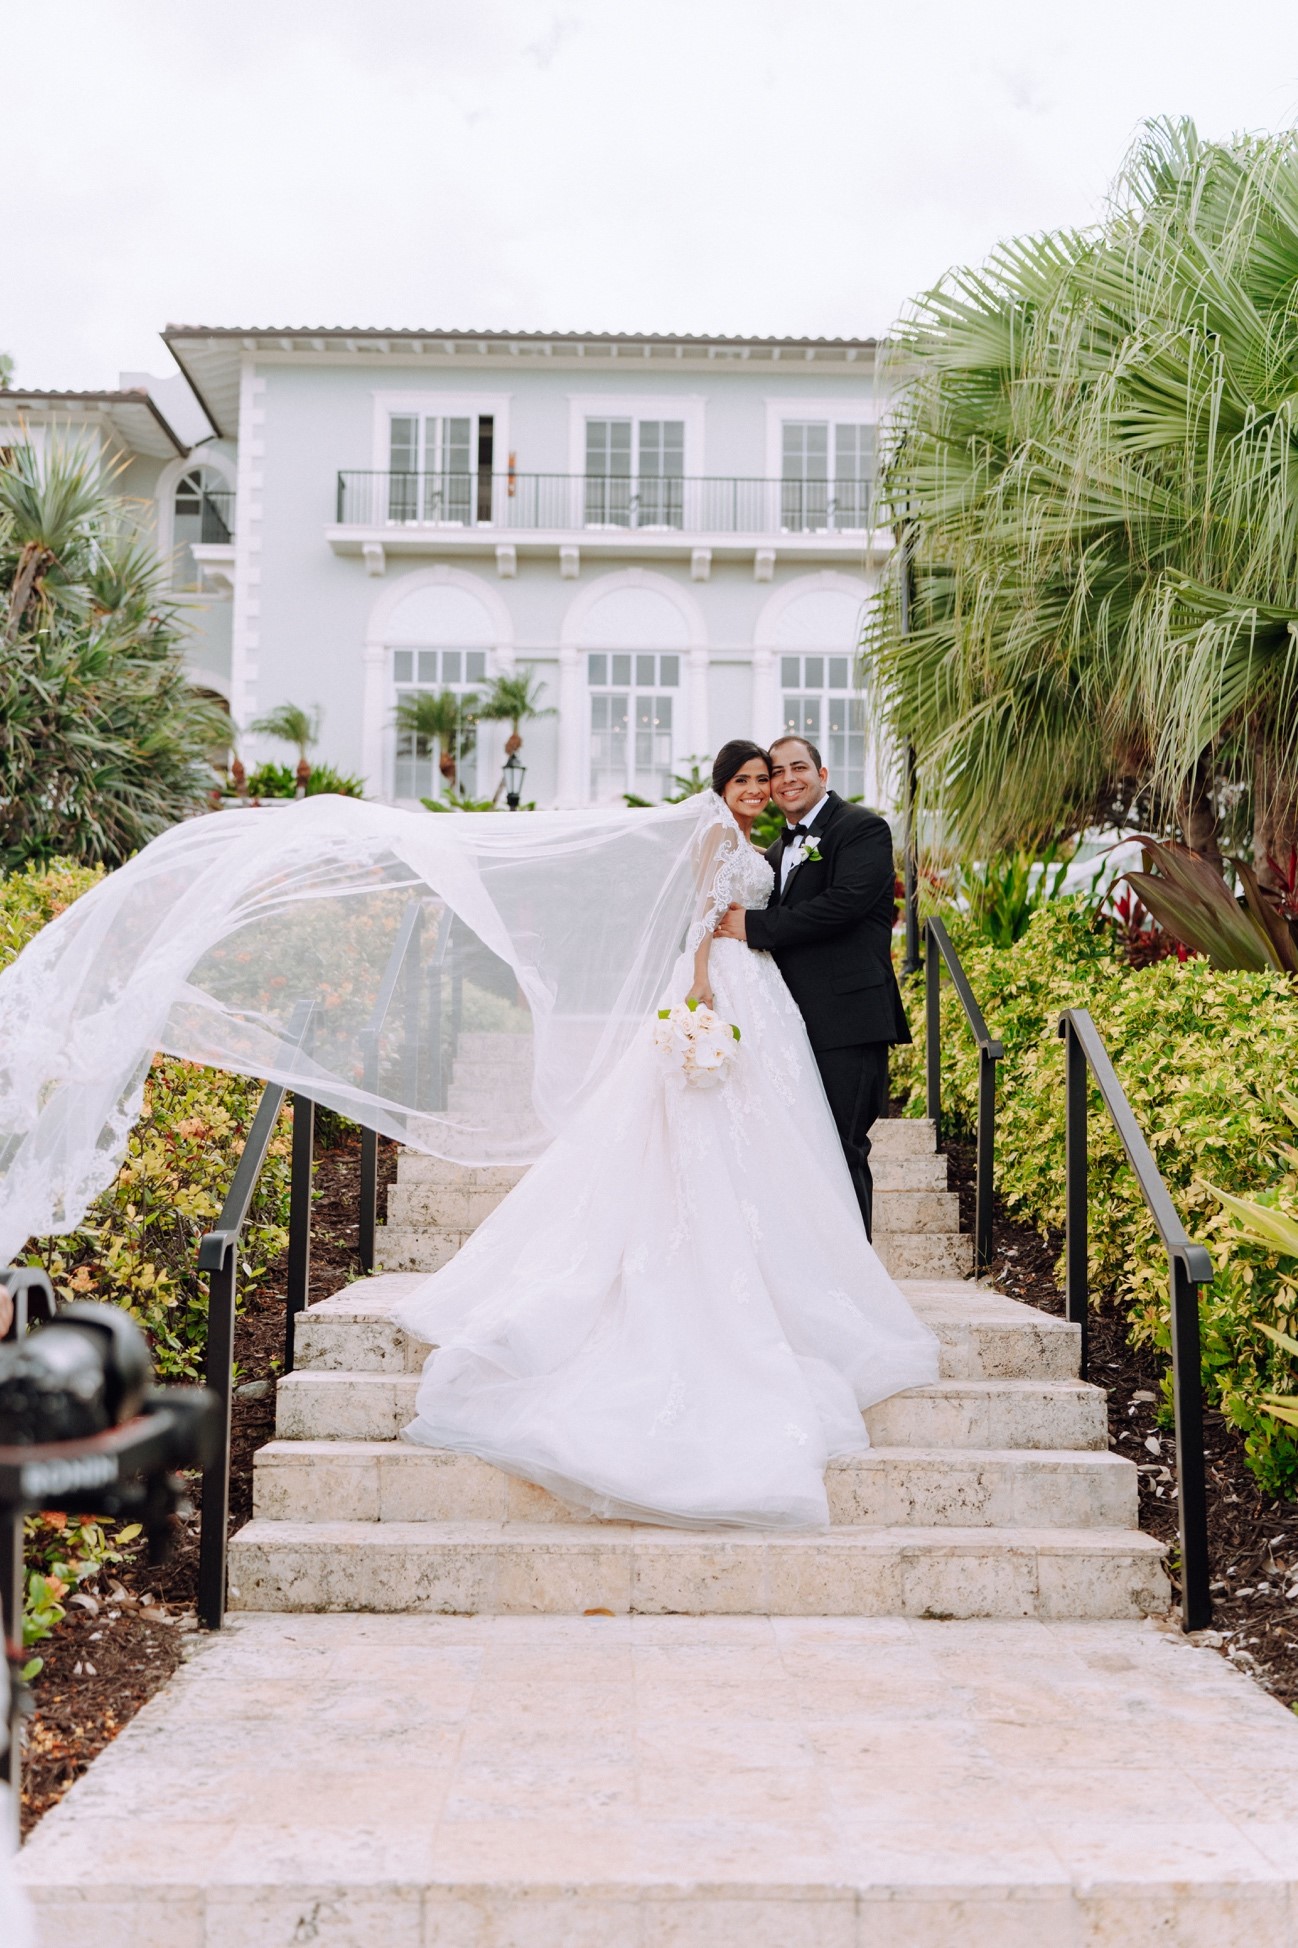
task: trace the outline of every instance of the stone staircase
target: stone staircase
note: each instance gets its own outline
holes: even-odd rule
[[[889,1120],[873,1132],[881,1253],[941,1342],[941,1379],[869,1409],[870,1452],[832,1463],[827,1480],[832,1525],[828,1533],[681,1530],[592,1519],[474,1457],[401,1444],[427,1350],[393,1323],[390,1312],[419,1272],[442,1265],[518,1179],[514,1170],[465,1168],[403,1154],[379,1251],[389,1270],[308,1308],[297,1327],[297,1369],[278,1385],[276,1438],[255,1459],[254,1519],[231,1542],[231,1602],[236,1609],[523,1614],[646,1613],[951,1617],[1132,1618],[1164,1612],[1170,1599],[1160,1545],[1138,1532],[1136,1468],[1108,1450],[1103,1393],[1079,1381],[1077,1329],[961,1277],[970,1255],[929,1122]],[[494,1084],[455,1085],[461,1111]]]
[[[599,1522],[469,1456],[401,1445],[425,1351],[391,1321],[412,1274],[390,1269],[307,1309],[297,1329],[298,1369],[279,1384],[277,1436],[256,1458],[254,1518],[231,1543],[231,1615],[42,1822],[19,1864],[49,1938],[72,1948],[587,1948],[1182,1948],[1298,1941],[1298,1858],[1283,1785],[1298,1774],[1298,1727],[1289,1713],[1170,1622],[1161,1547],[1137,1531],[1135,1467],[1107,1450],[1103,1394],[1078,1380],[1075,1329],[971,1281],[930,1127],[890,1122],[878,1131],[881,1242],[942,1347],[941,1378],[869,1410],[870,1451],[831,1466],[827,1533],[698,1532]],[[507,1192],[513,1173],[463,1170],[404,1156],[384,1247],[386,1262],[440,1263]],[[497,1061],[499,1087],[518,1082],[509,1052]]]

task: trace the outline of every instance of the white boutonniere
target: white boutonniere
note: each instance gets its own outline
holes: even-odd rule
[[[801,863],[818,863],[822,861],[823,856],[813,840],[803,850],[801,854]]]

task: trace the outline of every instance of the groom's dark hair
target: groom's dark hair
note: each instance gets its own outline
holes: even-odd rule
[[[770,748],[771,756],[782,745],[792,742],[801,743],[808,753],[815,769],[818,771],[823,768],[823,761],[819,750],[810,740],[800,734],[791,733],[775,739]]]
[[[736,739],[729,741],[720,748],[714,761],[711,783],[713,791],[719,796],[723,795],[725,787],[743,766],[752,759],[759,759],[770,770],[770,759],[768,750],[752,741]]]

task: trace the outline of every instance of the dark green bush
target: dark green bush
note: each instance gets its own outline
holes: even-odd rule
[[[1246,1196],[1269,1194],[1286,1209],[1298,1212],[1298,1163],[1293,1126],[1279,1099],[1292,1092],[1293,1053],[1298,1045],[1298,990],[1282,974],[1216,971],[1202,960],[1167,960],[1133,971],[1082,900],[1058,900],[1035,913],[1025,935],[1009,949],[988,946],[957,920],[950,929],[991,1030],[1006,1046],[998,1084],[997,1183],[1009,1207],[1040,1228],[1062,1225],[1064,1180],[1063,1048],[1056,1027],[1063,1008],[1089,1009],[1189,1234],[1209,1247],[1218,1271],[1202,1307],[1206,1394],[1243,1433],[1252,1470],[1266,1489],[1292,1493],[1298,1484],[1298,1437],[1259,1408],[1260,1396],[1292,1388],[1291,1361],[1257,1329],[1260,1322],[1292,1333],[1298,1325],[1297,1267],[1257,1246],[1241,1243],[1206,1183]],[[1170,1349],[1166,1258],[1112,1127],[1093,1096],[1090,1183],[1090,1274],[1093,1292],[1110,1294],[1127,1311],[1133,1341]],[[976,1120],[976,1055],[950,986],[943,984],[943,1114],[970,1133]],[[909,1094],[908,1113],[923,1114],[922,984],[915,981],[907,998],[917,1045],[897,1052],[893,1087]]]

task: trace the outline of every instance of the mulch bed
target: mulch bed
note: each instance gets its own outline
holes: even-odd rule
[[[22,1829],[25,1835],[182,1662],[188,1635],[195,1630],[200,1493],[197,1480],[190,1485],[195,1512],[179,1521],[172,1555],[165,1565],[150,1567],[139,1544],[122,1563],[81,1588],[100,1606],[95,1614],[74,1606],[37,1653],[46,1660],[33,1685],[35,1713],[28,1723],[23,1759]],[[232,1409],[230,1532],[252,1517],[252,1455],[274,1435],[274,1381],[283,1364],[286,1254],[249,1298],[236,1323],[235,1354],[238,1379]],[[360,1165],[358,1136],[348,1131],[316,1155],[310,1299],[324,1299],[362,1274],[357,1251]],[[384,1215],[387,1187],[395,1179],[398,1145],[380,1140],[380,1222]]]
[[[1212,1576],[1213,1628],[1201,1636],[1285,1704],[1298,1709],[1298,1504],[1266,1496],[1246,1466],[1242,1436],[1214,1410],[1205,1411],[1205,1453],[1208,1475],[1209,1556]],[[1127,1343],[1125,1315],[1112,1300],[1093,1293],[1088,1340],[1089,1378],[1107,1389],[1111,1449],[1132,1459],[1139,1469],[1140,1527],[1161,1541],[1177,1544],[1173,1438],[1157,1419],[1167,1361],[1152,1348],[1135,1349]],[[1062,1316],[1064,1295],[1055,1273],[1064,1246],[1061,1232],[1045,1237],[1006,1210],[995,1197],[992,1282],[1008,1296]],[[973,1144],[947,1141],[951,1185],[960,1193],[962,1227],[972,1230],[975,1171]],[[1287,1586],[1296,1590],[1292,1603],[1284,1596]]]

